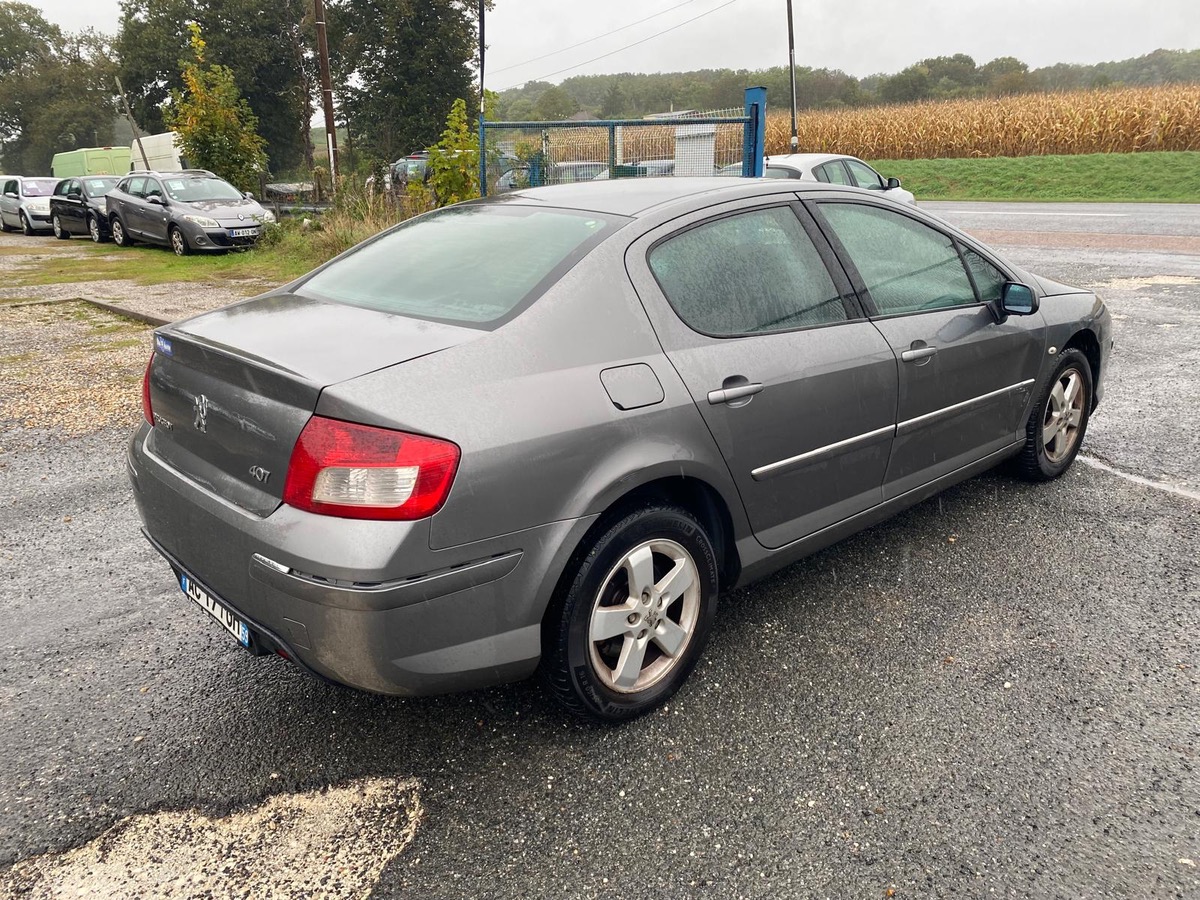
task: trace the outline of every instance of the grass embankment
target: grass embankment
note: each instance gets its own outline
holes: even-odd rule
[[[183,282],[221,285],[245,281],[253,284],[252,294],[264,284],[282,284],[295,279],[348,248],[409,216],[409,211],[385,203],[350,203],[346,209],[328,212],[306,225],[293,219],[284,219],[257,248],[222,254],[195,254],[180,258],[167,248],[145,245],[122,249],[108,243],[99,246],[84,238],[61,242],[45,238],[30,239],[29,247],[21,246],[8,251],[10,255],[34,255],[34,260],[5,271],[4,286],[16,287],[99,281],[128,280],[143,286]]]
[[[920,200],[994,200],[1114,202],[1135,201],[1200,202],[1200,151],[1180,152],[1105,153],[1080,155],[906,160],[880,160],[872,163],[885,177],[896,176]]]

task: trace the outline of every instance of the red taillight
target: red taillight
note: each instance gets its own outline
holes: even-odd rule
[[[442,506],[448,494],[457,469],[459,450],[454,443],[397,431],[313,416],[302,430],[292,453],[284,488],[284,502],[299,509],[325,515],[365,519],[414,520],[430,516]]]
[[[144,418],[150,425],[154,426],[154,419],[151,399],[150,386],[150,373],[155,354],[153,350],[146,366],[142,386],[142,403]]]

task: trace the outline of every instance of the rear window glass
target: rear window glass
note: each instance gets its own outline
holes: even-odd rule
[[[311,277],[297,290],[300,294],[403,315],[475,326],[497,325],[524,302],[540,293],[620,224],[622,220],[569,210],[492,205],[451,207],[408,222],[363,245]]]

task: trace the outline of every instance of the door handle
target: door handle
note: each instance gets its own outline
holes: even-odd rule
[[[748,383],[710,391],[707,396],[710,405],[718,405],[749,397],[762,391],[763,383]]]
[[[931,357],[937,353],[937,347],[926,346],[921,348],[906,350],[901,353],[901,359],[906,362],[911,362]]]

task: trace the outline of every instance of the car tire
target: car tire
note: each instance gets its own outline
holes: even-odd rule
[[[655,709],[671,697],[694,668],[708,637],[717,606],[718,566],[712,542],[694,515],[678,507],[653,505],[632,509],[603,521],[571,561],[543,622],[543,656],[539,672],[549,693],[570,712],[584,718],[612,722],[634,718]]]
[[[28,218],[23,211],[19,215],[21,226],[21,230],[24,236],[34,236],[36,232],[34,230]]]
[[[98,244],[104,242],[104,233],[99,218],[94,215],[90,215],[87,221],[89,236],[93,242]]]
[[[133,242],[119,217],[115,215],[110,222],[110,231],[112,235],[113,241],[117,246],[122,247],[132,246]]]
[[[1093,374],[1087,357],[1078,349],[1070,348],[1063,351],[1051,377],[1039,395],[1027,422],[1025,446],[1016,461],[1017,472],[1030,481],[1048,481],[1059,477],[1068,469],[1076,457],[1085,436],[1093,399]]]
[[[172,226],[169,233],[169,239],[170,245],[175,254],[181,257],[191,254],[191,249],[183,232],[176,226]]]
[[[71,236],[70,232],[63,228],[60,218],[57,214],[52,217],[52,227],[55,237],[61,240],[68,240]]]
[[[0,232],[9,233],[15,230],[17,230],[3,221],[2,217],[0,217]]]

